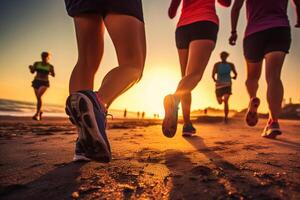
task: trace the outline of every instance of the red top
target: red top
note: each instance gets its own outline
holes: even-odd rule
[[[210,21],[216,23],[217,25],[219,24],[219,20],[217,15],[216,12],[215,4],[215,0],[183,0],[182,10],[181,11],[181,15],[178,23],[177,26],[178,27],[190,24],[195,22],[202,21]]]

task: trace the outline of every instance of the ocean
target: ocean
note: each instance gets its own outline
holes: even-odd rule
[[[5,99],[0,99],[0,116],[17,116],[22,117],[29,116],[33,116],[36,110],[36,104],[32,102],[20,101]],[[43,116],[54,117],[68,117],[65,113],[65,107],[62,105],[47,104],[43,105]],[[123,118],[124,112],[124,110],[109,109],[109,114],[113,115],[114,118]],[[127,115],[126,118],[137,118],[137,112],[127,111]]]

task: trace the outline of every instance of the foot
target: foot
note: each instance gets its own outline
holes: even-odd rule
[[[253,127],[254,126],[258,123],[258,115],[257,110],[260,104],[260,99],[256,97],[255,97],[250,100],[250,101],[248,110],[246,114],[246,122],[249,126]]]
[[[38,115],[39,114],[35,114],[32,118],[34,120],[38,121],[39,120]]]
[[[226,116],[224,119],[224,124],[228,124],[228,120],[229,120]]]
[[[278,122],[270,122],[272,123],[268,123],[265,128],[261,136],[267,138],[271,139],[275,139],[277,136],[282,134],[282,131],[281,130]]]
[[[78,137],[87,157],[93,160],[101,162],[107,162],[111,161],[111,151],[105,128],[106,128],[106,115],[107,112],[102,105],[101,107],[96,94],[92,91],[85,90],[87,91],[81,91],[71,94],[68,98],[66,104],[66,113],[68,114],[71,121],[74,124],[78,127]]]
[[[163,121],[162,128],[163,133],[166,137],[173,138],[177,130],[178,112],[178,107],[180,100],[176,99],[177,98],[173,95],[168,95],[164,98],[164,102],[165,116]]]
[[[85,151],[82,146],[78,139],[77,140],[75,146],[75,153],[73,159],[74,162],[79,162],[90,161],[90,160],[86,155]]]
[[[194,135],[196,132],[196,130],[191,123],[187,124],[184,124],[182,134],[183,137],[187,136],[188,137]]]

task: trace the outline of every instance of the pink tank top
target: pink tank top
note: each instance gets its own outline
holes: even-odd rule
[[[246,2],[246,6],[247,18],[248,22],[245,33],[245,36],[251,35],[251,34],[271,28],[278,27],[284,27],[289,26],[289,22],[287,14],[287,10],[288,0],[247,0]]]
[[[216,23],[217,25],[219,24],[219,20],[217,15],[216,12],[215,4],[215,0],[183,0],[182,10],[181,11],[181,15],[178,23],[177,26],[178,27],[190,24],[195,22],[202,21],[210,21]]]

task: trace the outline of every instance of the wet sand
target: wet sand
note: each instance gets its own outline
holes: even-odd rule
[[[184,139],[181,135],[182,124],[178,128],[177,135],[171,139],[164,137],[161,132],[160,121],[146,120],[110,120],[108,132],[113,154],[113,159],[111,163],[107,164],[93,162],[81,163],[73,163],[74,142],[77,135],[76,130],[65,118],[47,118],[41,122],[36,122],[26,118],[6,118],[0,117],[0,199],[49,199],[53,200],[70,199],[296,199],[300,199],[300,121],[282,121],[282,127],[284,134],[275,141],[259,137],[266,120],[261,120],[257,127],[251,129],[245,125],[242,119],[233,119],[227,125],[211,119],[207,120],[203,119],[195,125],[197,132],[196,136]]]

